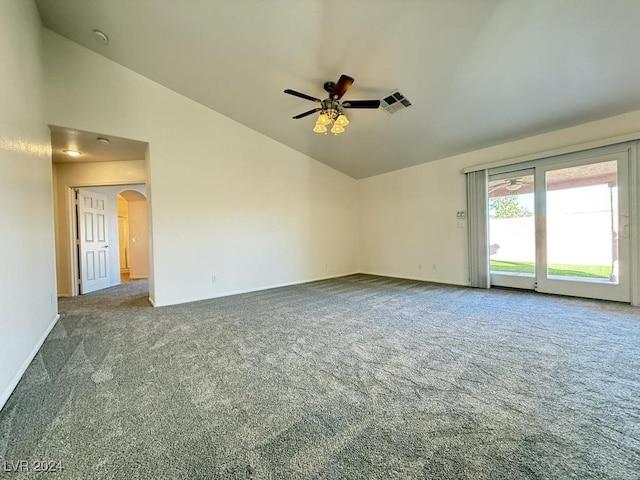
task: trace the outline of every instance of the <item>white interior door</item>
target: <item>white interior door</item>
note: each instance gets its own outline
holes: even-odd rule
[[[78,189],[78,233],[80,241],[79,246],[80,272],[80,293],[84,294],[110,287],[109,266],[109,252],[107,220],[106,216],[107,196],[82,189]]]

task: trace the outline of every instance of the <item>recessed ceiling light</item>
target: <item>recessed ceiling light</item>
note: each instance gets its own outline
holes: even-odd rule
[[[97,29],[94,29],[93,32],[94,37],[100,42],[106,45],[107,44],[109,43],[109,39],[107,35],[101,31]]]
[[[109,145],[110,143],[109,139],[101,137],[98,137],[97,139],[97,143],[100,145]]]
[[[68,155],[74,157],[80,156],[82,154],[79,151],[70,149],[66,149],[62,151]]]

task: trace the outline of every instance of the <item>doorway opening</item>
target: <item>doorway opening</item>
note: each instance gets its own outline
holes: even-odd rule
[[[134,185],[92,186],[70,189],[75,200],[70,211],[72,231],[75,232],[72,249],[73,277],[78,287],[76,294],[85,294],[120,284],[132,280],[147,279],[149,275],[149,250],[146,187],[143,183]]]
[[[149,274],[147,210],[147,204],[145,195],[139,191],[128,189],[117,194],[118,233],[120,278],[121,283],[148,278]]]
[[[136,245],[139,255],[133,257],[133,246],[128,247],[129,262],[142,257],[147,269],[138,269],[135,274],[140,278],[148,276],[152,285],[152,275],[148,267],[151,263],[150,227],[151,215],[146,202],[147,174],[149,159],[149,146],[147,142],[64,127],[49,125],[51,132],[54,194],[56,249],[56,274],[59,296],[75,296],[83,293],[81,283],[82,262],[93,259],[86,271],[86,276],[90,282],[101,280],[90,288],[100,289],[120,284],[120,229],[118,224],[117,197],[121,192],[130,192],[128,204],[144,204],[145,208],[132,208],[144,212],[146,223],[138,229],[143,233],[136,233]],[[85,239],[86,255],[81,252],[82,235]],[[81,190],[86,191],[83,199],[78,198]],[[75,152],[74,156],[69,155],[69,151]]]

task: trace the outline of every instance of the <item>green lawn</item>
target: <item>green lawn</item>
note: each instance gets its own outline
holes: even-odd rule
[[[611,266],[576,265],[550,264],[548,267],[548,274],[558,276],[566,276],[590,278],[601,278],[608,279],[611,272]],[[490,268],[492,272],[502,272],[525,273],[534,274],[534,264],[531,262],[516,262],[500,261],[490,260]]]

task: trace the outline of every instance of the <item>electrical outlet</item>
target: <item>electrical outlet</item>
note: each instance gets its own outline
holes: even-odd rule
[[[212,276],[211,279],[212,283],[216,283],[217,282],[217,278],[216,276]]]
[[[462,220],[466,219],[466,211],[457,211],[456,216],[458,220]]]
[[[422,264],[418,264],[417,267],[420,271],[423,267]]]
[[[458,220],[457,223],[457,227],[459,228],[463,228],[464,226],[464,220]]]

